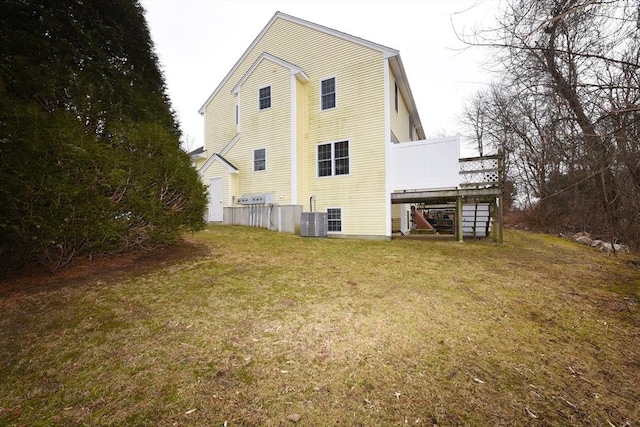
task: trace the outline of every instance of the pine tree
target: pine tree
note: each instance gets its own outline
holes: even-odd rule
[[[206,193],[186,154],[179,147],[180,130],[170,104],[141,6],[133,0],[4,0],[0,6],[0,255],[2,259],[49,263],[55,269],[79,254],[119,252],[133,248],[172,242],[183,230],[194,230],[202,227]]]

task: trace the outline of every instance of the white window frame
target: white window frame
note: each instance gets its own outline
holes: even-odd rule
[[[336,177],[349,176],[351,173],[351,144],[349,139],[341,139],[335,141],[320,143],[316,144],[316,174],[317,178],[325,178]],[[336,167],[335,162],[336,158],[335,153],[335,149],[336,143],[346,142],[348,144],[348,148],[349,154],[347,158],[349,164],[347,165],[349,172],[344,174],[336,174]],[[331,145],[331,174],[320,176],[320,169],[318,151],[319,147],[325,145]]]
[[[267,85],[259,88],[258,89],[258,110],[261,111],[267,110],[272,108],[273,104],[273,94],[272,85]],[[262,99],[260,96],[261,90],[268,88],[269,88],[269,106],[264,108],[261,108],[261,103]]]
[[[327,232],[330,234],[339,234],[344,232],[344,209],[341,207],[325,207],[325,212],[327,216]],[[329,210],[338,210],[340,213],[340,220],[339,218],[340,226],[340,231],[330,230],[330,227]]]
[[[338,107],[338,98],[337,93],[338,83],[337,78],[334,74],[334,76],[329,76],[320,80],[319,89],[319,101],[320,111],[327,111],[335,109]],[[334,79],[334,106],[329,108],[323,108],[323,102],[322,83],[330,79]]]
[[[266,147],[261,147],[253,150],[253,171],[256,172],[263,172],[267,170],[267,151]],[[256,169],[256,152],[262,150],[264,150],[264,169]]]

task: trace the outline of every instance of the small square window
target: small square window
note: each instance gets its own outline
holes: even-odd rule
[[[271,107],[271,88],[272,87],[269,86],[259,89],[259,108],[260,110],[267,109]]]
[[[341,208],[327,208],[328,232],[342,232],[342,227]]]
[[[254,171],[262,171],[266,170],[266,149],[263,148],[261,149],[254,150]]]
[[[336,104],[336,87],[335,78],[329,78],[321,81],[321,110],[335,108]]]

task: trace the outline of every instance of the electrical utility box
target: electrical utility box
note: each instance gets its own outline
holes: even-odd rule
[[[327,237],[328,223],[327,214],[324,212],[302,212],[301,217],[301,237]]]
[[[274,204],[275,196],[274,198],[274,193],[266,193],[262,194],[243,195],[237,199],[237,203],[245,205],[264,204]]]

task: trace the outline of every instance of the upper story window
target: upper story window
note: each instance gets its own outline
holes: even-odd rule
[[[258,149],[254,150],[254,171],[262,171],[266,170],[266,149],[264,148],[260,148],[262,149]]]
[[[259,91],[259,108],[260,110],[267,109],[271,107],[271,86],[266,86],[268,87],[260,88]]]
[[[337,107],[336,106],[336,81],[335,76],[321,81],[321,110],[325,110]]]
[[[394,84],[394,91],[395,107],[395,111],[398,112],[399,110],[399,98],[397,80]]]
[[[328,176],[348,175],[350,170],[349,163],[349,141],[342,141],[318,145],[317,151],[318,163],[318,177]]]

